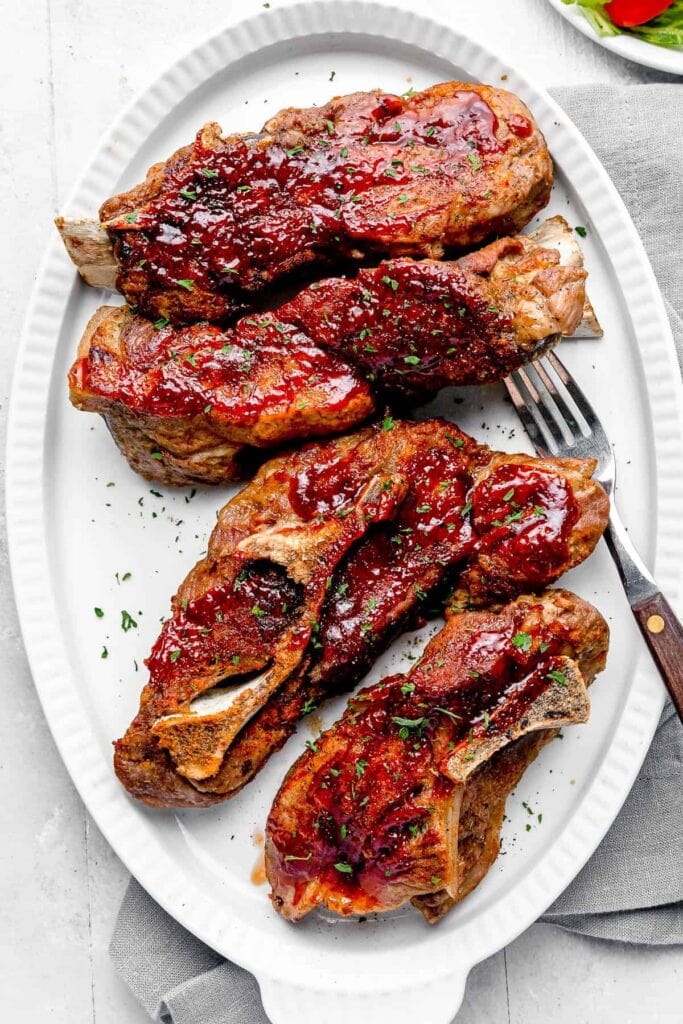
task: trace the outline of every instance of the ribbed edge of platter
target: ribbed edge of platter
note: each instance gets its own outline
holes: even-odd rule
[[[338,32],[391,38],[467,67],[473,78],[497,80],[506,72],[506,87],[527,97],[558,164],[571,167],[572,183],[584,197],[596,235],[610,239],[610,254],[629,300],[642,357],[653,421],[658,492],[656,569],[663,588],[676,600],[681,578],[680,514],[683,486],[680,476],[681,415],[674,350],[665,311],[640,240],[603,168],[555,105],[495,58],[448,27],[406,11],[374,4],[337,2],[274,9],[224,31],[180,60],[123,113],[106,137],[68,204],[69,214],[92,215],[149,134],[176,104],[231,62],[281,41]],[[56,240],[47,252],[27,316],[17,361],[8,432],[8,518],[11,564],[23,633],[36,685],[56,741],[79,792],[114,849],[158,902],[205,942],[261,975],[286,983],[295,966],[281,942],[209,900],[164,851],[146,813],[127,799],[97,746],[73,680],[51,581],[46,537],[43,450],[57,325],[62,322],[76,274]],[[644,654],[640,659],[610,747],[578,808],[538,867],[484,913],[440,934],[440,942],[396,952],[346,954],[317,975],[311,986],[340,994],[347,983],[356,992],[396,991],[455,974],[464,977],[470,966],[510,941],[549,905],[589,857],[625,798],[649,744],[662,705],[661,686]]]

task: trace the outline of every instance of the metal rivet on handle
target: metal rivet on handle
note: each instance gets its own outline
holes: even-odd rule
[[[659,614],[652,614],[647,620],[646,626],[651,633],[658,634],[664,630],[665,626],[665,621]]]

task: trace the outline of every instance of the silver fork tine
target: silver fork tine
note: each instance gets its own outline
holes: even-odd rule
[[[548,361],[558,376],[586,422],[590,431],[604,435],[602,426],[586,396],[558,358],[554,353],[548,352],[547,357]]]
[[[551,395],[559,413],[574,436],[585,436],[583,431],[574,414],[561,393],[544,367],[542,359],[538,359],[532,364],[550,395]],[[559,372],[557,376],[561,379]],[[557,368],[553,367],[556,373]]]
[[[544,396],[540,392],[525,368],[517,371],[516,377],[524,384],[539,415],[540,419],[558,452],[566,444],[566,440],[553,412]]]
[[[505,379],[504,383],[519,417],[531,440],[539,453],[549,456],[551,453],[546,444],[545,439],[533,416],[527,407],[526,402],[518,386],[513,373]]]

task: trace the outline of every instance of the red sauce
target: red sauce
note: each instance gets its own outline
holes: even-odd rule
[[[136,319],[124,334],[125,355],[121,360],[108,350],[98,346],[95,337],[88,356],[74,363],[69,380],[71,388],[117,401],[138,413],[181,418],[205,416],[208,423],[246,426],[279,411],[291,418],[290,428],[295,431],[296,421],[308,408],[336,412],[358,400],[358,409],[351,422],[364,418],[372,408],[369,390],[351,366],[334,353],[325,353],[294,327],[268,315],[243,318],[233,331],[223,331],[206,323],[180,329],[167,326],[157,330],[148,322]]]
[[[217,673],[223,668],[232,675],[239,674],[240,660],[261,658],[265,665],[275,644],[297,615],[300,599],[298,588],[288,577],[284,569],[270,562],[253,562],[246,564],[234,578],[214,587],[192,601],[166,621],[146,663],[150,671],[151,682],[161,689]]]
[[[290,478],[289,487],[289,498],[293,511],[304,520],[320,516],[328,517],[340,511],[356,497],[359,487],[367,483],[367,478],[354,471],[354,460],[356,452],[312,465],[308,464],[297,474]]]
[[[463,516],[470,479],[463,450],[441,438],[442,447],[419,448],[401,471],[413,484],[394,521],[373,530],[349,555],[333,579],[330,596],[321,619],[319,641],[322,645],[316,673],[330,688],[342,684],[346,689],[360,676],[415,607],[423,604],[450,567],[464,559],[473,549],[475,540],[467,512]],[[452,439],[459,438],[459,432],[453,430]]]
[[[479,536],[478,551],[490,555],[510,569],[514,578],[523,578],[532,586],[543,585],[551,579],[556,569],[568,560],[570,535],[579,517],[579,507],[571,485],[562,475],[528,465],[502,464],[477,486],[471,496],[474,529]]]
[[[314,876],[329,890],[352,897],[355,909],[372,909],[375,892],[380,898],[394,879],[415,868],[417,839],[427,846],[439,839],[436,823],[443,820],[443,802],[452,794],[453,782],[444,774],[449,758],[477,738],[510,728],[547,686],[563,684],[548,673],[559,671],[556,655],[567,648],[567,633],[555,622],[543,623],[519,612],[512,616],[503,616],[479,634],[449,624],[432,642],[421,663],[407,676],[392,676],[352,697],[342,720],[319,741],[319,749],[306,754],[301,763],[312,775],[299,806],[294,834],[276,817],[269,822],[269,832],[278,856],[277,874],[299,887]],[[439,879],[430,883],[433,891],[440,889]]]
[[[341,353],[373,381],[392,391],[407,395],[434,393],[448,383],[476,383],[499,379],[518,350],[511,313],[496,306],[483,279],[459,267],[457,263],[418,262],[402,259],[382,262],[377,268],[362,270],[354,280],[330,279],[310,286],[279,310],[280,317],[296,325],[323,348]]]
[[[329,689],[348,688],[359,678],[415,609],[427,607],[432,593],[447,576],[481,554],[495,560],[497,571],[491,582],[501,579],[518,592],[520,585],[545,586],[569,557],[569,540],[580,511],[572,490],[564,477],[546,470],[505,463],[472,490],[471,457],[463,454],[464,449],[449,445],[418,450],[403,471],[413,484],[394,521],[375,529],[351,552],[334,578],[329,598],[321,618],[319,641],[322,645],[315,674]],[[344,479],[352,488],[352,479],[343,464],[333,466],[334,492]],[[315,477],[316,493],[327,493],[326,472],[322,467]]]
[[[423,205],[410,199],[411,188],[424,195],[427,179],[435,200],[471,191],[473,204],[480,198],[476,172],[506,146],[496,138],[497,120],[491,108],[475,93],[466,90],[432,104],[391,96],[368,96],[338,110],[332,122],[321,110],[319,125],[307,125],[302,144],[295,112],[292,117],[291,146],[234,137],[217,149],[205,147],[200,132],[189,157],[168,164],[160,194],[137,210],[122,214],[107,223],[121,269],[119,286],[133,304],[140,297],[149,312],[159,311],[156,293],[178,288],[204,297],[207,319],[219,319],[244,304],[244,293],[320,253],[344,254],[365,237],[378,247],[411,233],[416,221],[427,215]]]
[[[521,138],[529,137],[533,131],[533,126],[529,119],[521,115],[513,114],[508,119],[508,127],[513,134]]]

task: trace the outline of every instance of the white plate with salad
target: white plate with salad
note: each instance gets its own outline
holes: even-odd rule
[[[599,45],[629,60],[651,68],[683,76],[683,0],[549,0],[552,6],[569,22]]]

